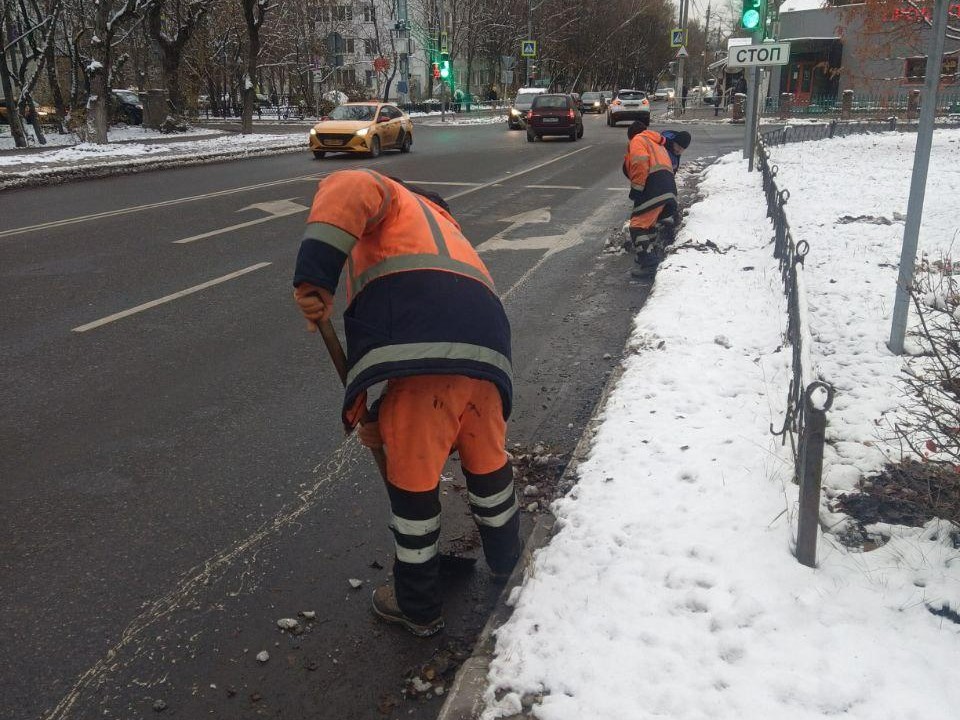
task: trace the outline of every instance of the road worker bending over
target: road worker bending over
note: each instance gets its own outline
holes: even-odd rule
[[[657,244],[658,223],[669,224],[676,222],[677,204],[677,190],[673,166],[665,145],[667,141],[658,133],[649,129],[650,113],[644,113],[628,130],[629,145],[623,164],[623,171],[632,184],[629,197],[634,203],[630,221],[630,237],[636,254],[635,259],[638,267],[630,273],[635,277],[649,277],[653,275],[661,259],[661,250]]]
[[[370,447],[383,446],[396,549],[393,584],[375,589],[373,611],[384,620],[399,624],[417,636],[431,636],[442,628],[438,548],[441,516],[439,478],[452,447],[459,452],[471,510],[479,529],[486,560],[497,579],[506,579],[520,556],[519,519],[511,466],[505,447],[506,424],[512,401],[510,326],[489,273],[440,197],[369,170],[344,170],[320,181],[297,260],[293,294],[312,331],[331,316],[340,272],[346,264],[346,309],[344,314],[348,371],[342,418],[348,430],[356,426],[366,404],[368,387],[386,381],[376,421],[361,428],[361,442]]]

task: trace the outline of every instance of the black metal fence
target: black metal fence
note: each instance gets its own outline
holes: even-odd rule
[[[784,444],[790,442],[794,463],[795,478],[800,486],[797,545],[796,554],[800,562],[813,568],[816,564],[816,546],[819,517],[822,464],[827,413],[833,402],[834,390],[830,384],[814,377],[810,353],[811,337],[807,307],[803,262],[810,248],[806,241],[795,242],[784,209],[790,197],[789,190],[778,188],[775,179],[779,168],[770,164],[770,154],[762,137],[759,147],[760,160],[759,164],[770,217],[774,227],[774,256],[778,259],[788,306],[788,337],[792,350],[792,375],[788,391],[786,415],[781,429],[770,428],[774,434],[782,437]]]
[[[892,117],[880,120],[844,121],[833,120],[829,122],[791,125],[761,131],[760,135],[763,143],[769,147],[791,143],[822,140],[831,138],[894,131],[910,132],[917,130],[917,123]],[[941,121],[935,124],[937,128],[953,128],[960,127],[960,118],[956,121]]]

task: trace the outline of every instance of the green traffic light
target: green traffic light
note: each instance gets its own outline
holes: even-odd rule
[[[445,60],[441,63],[440,72],[440,76],[443,80],[449,78],[450,70],[449,61]]]
[[[760,13],[754,9],[749,9],[742,14],[742,27],[746,29],[754,29],[758,27],[760,23]]]

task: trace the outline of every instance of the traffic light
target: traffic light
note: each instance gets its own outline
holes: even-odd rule
[[[741,27],[751,31],[756,30],[760,27],[764,10],[764,4],[765,0],[742,0]]]
[[[441,54],[439,75],[443,80],[447,80],[450,76],[450,67],[449,54],[445,52]]]
[[[432,74],[435,80],[436,79],[440,78],[441,71],[438,63],[432,63]]]

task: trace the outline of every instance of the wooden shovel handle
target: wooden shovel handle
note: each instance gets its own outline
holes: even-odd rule
[[[335,329],[329,320],[317,322],[319,330],[341,382],[345,387],[347,376],[347,360],[345,352]],[[387,482],[386,456],[382,447],[380,448],[370,448],[383,481]],[[361,425],[370,422],[369,410],[364,406],[360,420]]]

